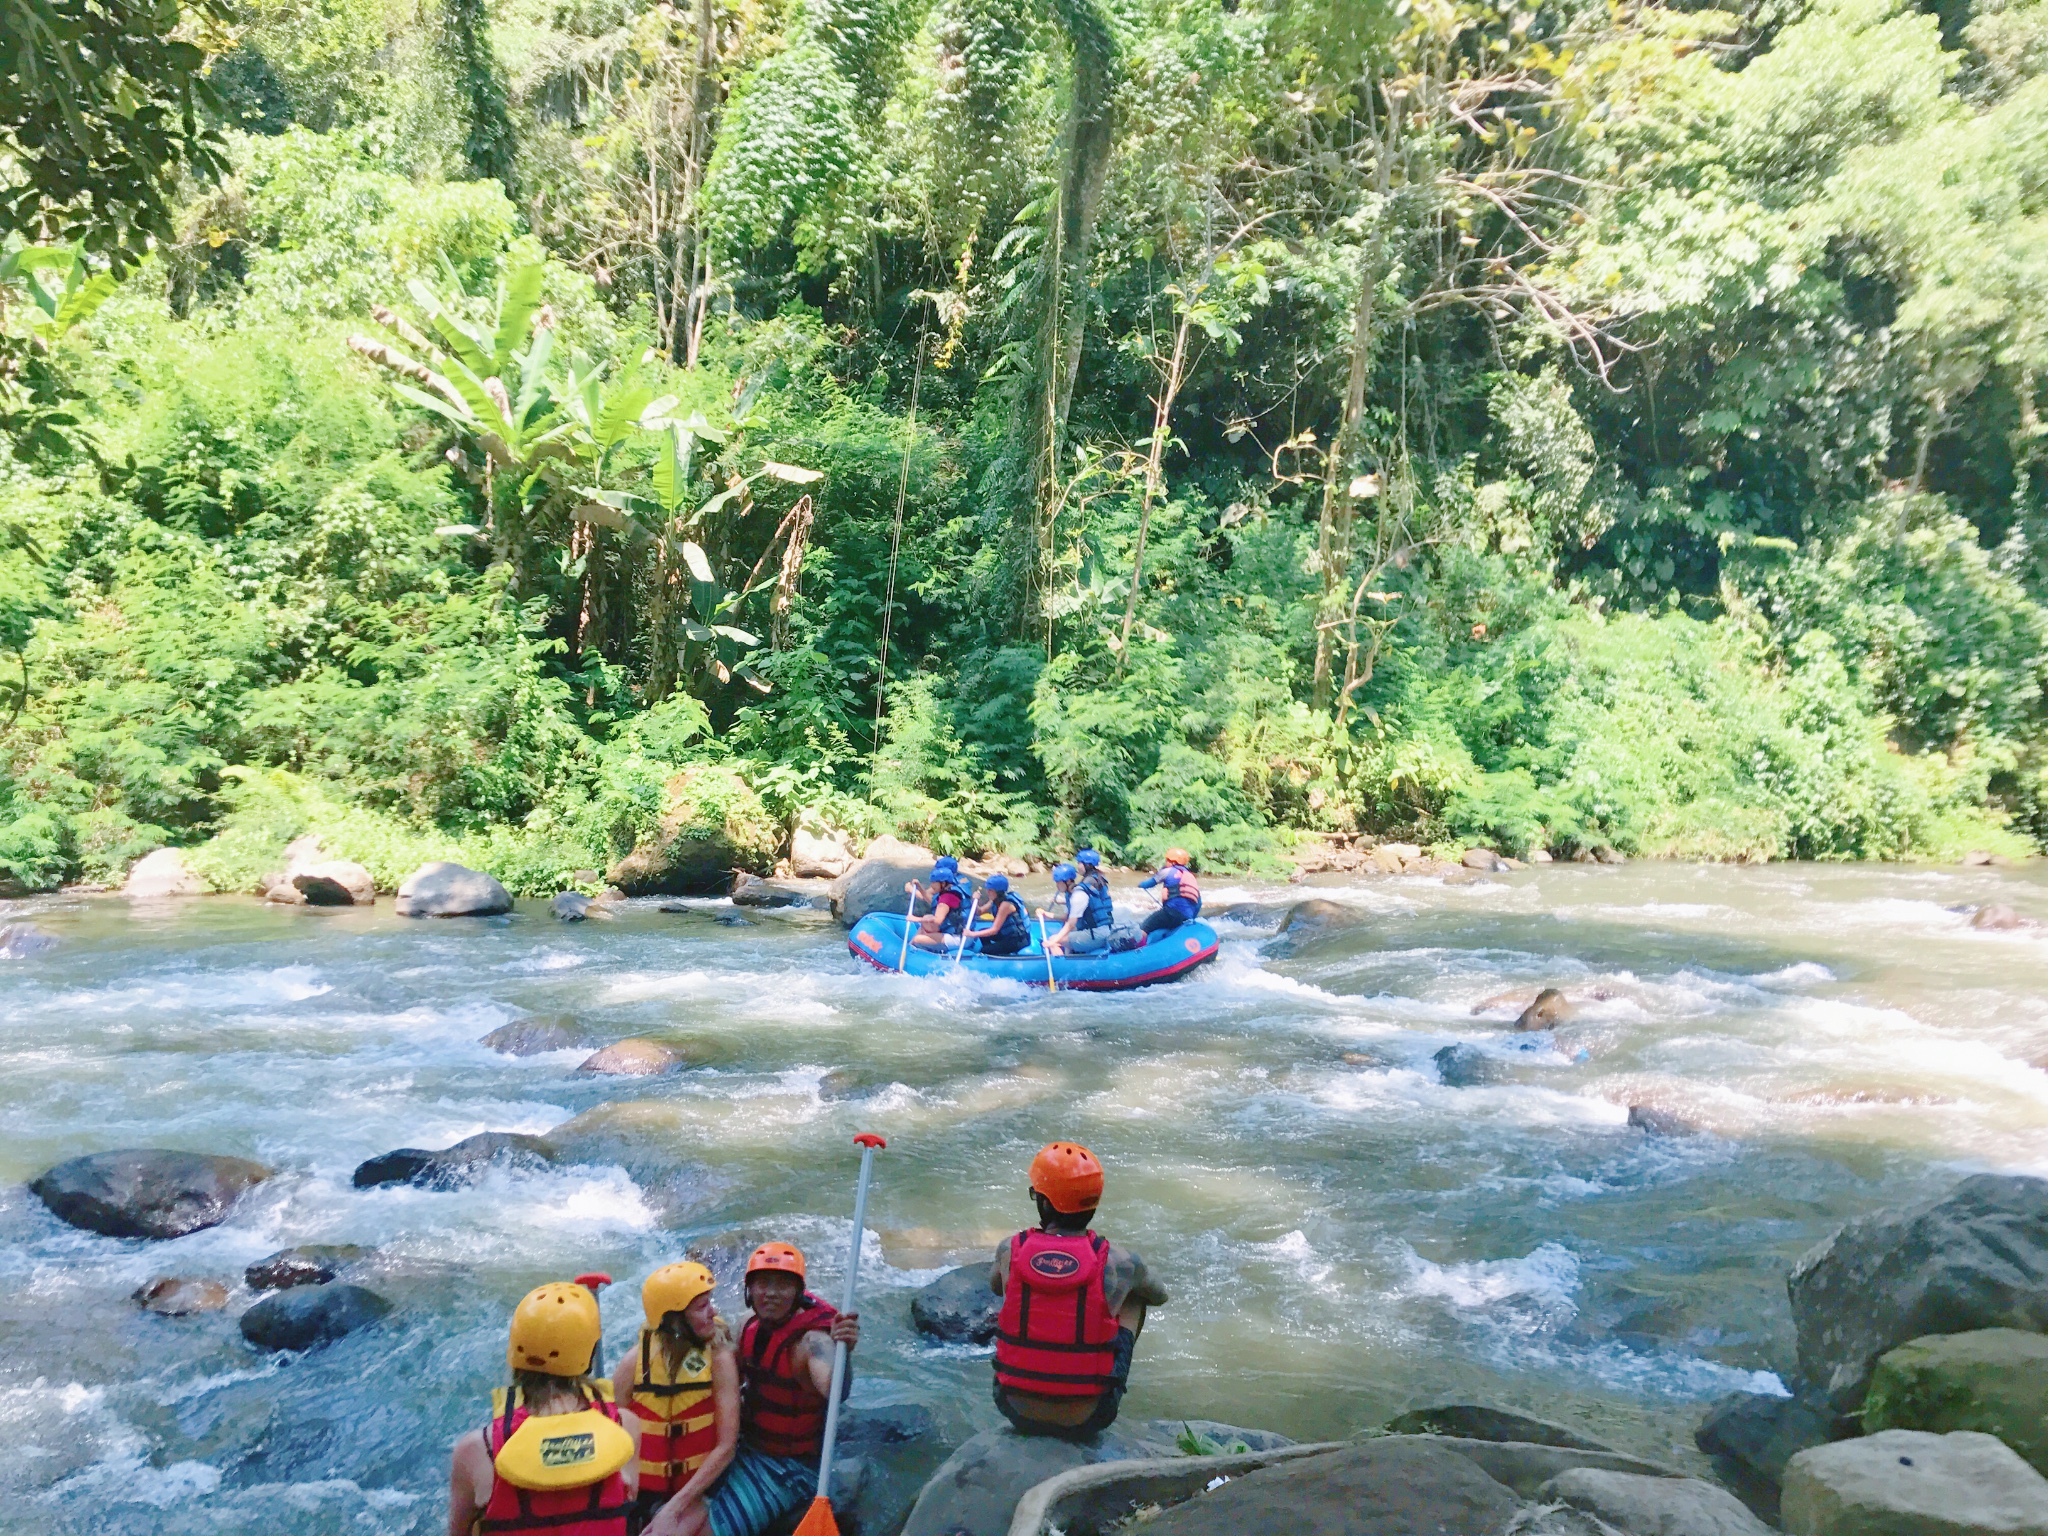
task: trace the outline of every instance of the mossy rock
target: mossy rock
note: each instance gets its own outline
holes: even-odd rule
[[[667,781],[659,825],[642,835],[634,848],[609,869],[606,880],[631,896],[725,894],[736,869],[764,875],[772,869],[780,842],[781,831],[757,795],[734,771],[712,765],[697,765],[680,770]]]
[[[1997,1436],[2044,1475],[2048,1475],[2048,1336],[2004,1327],[1917,1338],[1885,1354],[1878,1363],[1861,1416],[1866,1433],[1903,1428],[1940,1433],[1975,1431]]]

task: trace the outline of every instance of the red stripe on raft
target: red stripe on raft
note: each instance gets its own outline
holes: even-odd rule
[[[1130,989],[1175,978],[1213,959],[1218,952],[1220,945],[1211,945],[1195,956],[1160,970],[1135,976],[1110,979],[1061,981],[1060,990],[1110,991]],[[884,963],[878,958],[863,951],[849,938],[849,952],[884,974],[911,974]],[[1016,977],[1026,985],[1043,986],[1049,983],[1024,977]],[[975,974],[991,974],[985,970]]]

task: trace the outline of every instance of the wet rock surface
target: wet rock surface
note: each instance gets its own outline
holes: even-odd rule
[[[348,1269],[370,1257],[374,1250],[356,1245],[300,1245],[275,1252],[249,1264],[244,1271],[244,1283],[254,1291],[282,1290],[305,1285],[318,1285],[332,1282]]]
[[[144,1311],[164,1316],[177,1317],[221,1310],[228,1304],[230,1293],[228,1285],[218,1279],[187,1277],[163,1277],[148,1282],[133,1293],[132,1298]]]
[[[1843,1425],[1830,1408],[1806,1398],[1735,1392],[1716,1401],[1694,1433],[1695,1444],[1713,1460],[1717,1474],[1752,1507],[1768,1515],[1775,1515],[1780,1484],[1789,1460],[1798,1453],[1856,1431],[1853,1424]]]
[[[555,1149],[547,1139],[519,1133],[483,1132],[440,1150],[401,1148],[364,1161],[355,1169],[352,1182],[359,1189],[400,1183],[445,1192],[474,1182],[492,1165],[535,1168],[553,1161]]]
[[[928,882],[935,855],[927,848],[886,836],[873,839],[861,861],[832,883],[828,893],[835,918],[850,929],[871,911],[905,912],[909,897],[904,888],[907,881]]]
[[[1432,1060],[1444,1085],[1454,1087],[1478,1086],[1497,1080],[1502,1074],[1505,1065],[1473,1045],[1459,1043],[1442,1048],[1433,1055]]]
[[[56,1165],[31,1183],[28,1188],[58,1217],[74,1226],[112,1237],[170,1239],[219,1224],[248,1190],[272,1176],[272,1170],[251,1160],[160,1149],[127,1149],[84,1156]]]
[[[1635,1104],[1628,1107],[1627,1124],[1652,1136],[1680,1138],[1698,1134],[1698,1128],[1679,1114],[1653,1105]]]
[[[620,1076],[639,1077],[663,1075],[678,1070],[687,1064],[688,1056],[683,1050],[660,1041],[636,1037],[616,1042],[594,1053],[577,1067],[577,1074],[588,1076]]]
[[[990,1289],[990,1265],[983,1263],[956,1267],[919,1291],[911,1301],[912,1322],[921,1333],[944,1342],[986,1344],[994,1339],[1002,1302]]]
[[[29,923],[0,924],[0,960],[22,960],[52,952],[59,947],[59,940],[53,935]]]
[[[1362,925],[1369,915],[1357,908],[1320,898],[1312,898],[1294,904],[1288,909],[1279,926],[1279,934],[1299,941]]]
[[[427,864],[407,878],[398,889],[395,906],[399,916],[420,918],[437,917],[488,916],[510,912],[513,902],[505,887],[492,876],[452,862],[442,861]]]
[[[259,1349],[275,1351],[301,1351],[332,1342],[379,1320],[390,1311],[390,1303],[374,1292],[358,1285],[340,1283],[316,1286],[298,1286],[272,1294],[249,1309],[240,1319],[240,1330],[247,1341]]]
[[[2048,1180],[1982,1173],[1960,1182],[1946,1196],[1926,1205],[1877,1212],[1849,1223],[1799,1261],[1786,1281],[1798,1340],[1799,1370],[1842,1413],[1861,1408],[1877,1359],[1892,1349],[1922,1336],[2010,1326],[2032,1332],[2048,1331]]]
[[[518,1020],[499,1027],[481,1038],[479,1043],[503,1054],[522,1057],[553,1051],[588,1047],[594,1043],[593,1033],[572,1017],[561,1016],[553,1019],[533,1018]]]
[[[1631,1536],[1770,1536],[1771,1529],[1732,1494],[1700,1479],[1652,1477],[1578,1467],[1556,1476],[1538,1491],[1540,1501],[1561,1503],[1582,1511]]]
[[[1886,1354],[1878,1363],[1861,1416],[1865,1430],[1908,1429],[1940,1433],[1972,1431],[1992,1434],[2014,1449],[2037,1470],[2048,1476],[2048,1335],[2011,1329],[1995,1329],[1917,1339]]]
[[[1600,1451],[1612,1449],[1567,1427],[1510,1411],[1483,1405],[1453,1404],[1410,1410],[1389,1421],[1385,1427],[1391,1434],[1420,1434],[1501,1442],[1513,1442]]]
[[[550,915],[558,921],[569,923],[580,923],[593,917],[604,918],[611,916],[600,904],[578,892],[565,891],[557,894],[550,903]]]
[[[1514,1493],[1438,1442],[1388,1437],[1256,1470],[1166,1511],[1143,1527],[1149,1536],[1242,1536],[1255,1532],[1286,1532],[1290,1536],[1501,1536],[1521,1510]]]

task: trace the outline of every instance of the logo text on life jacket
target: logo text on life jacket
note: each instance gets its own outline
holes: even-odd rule
[[[545,1438],[541,1442],[540,1453],[542,1465],[549,1467],[570,1466],[595,1459],[595,1435],[586,1432]]]
[[[1030,1265],[1034,1272],[1048,1279],[1059,1279],[1068,1277],[1076,1273],[1080,1267],[1078,1259],[1067,1253],[1052,1251],[1042,1251],[1031,1256]]]

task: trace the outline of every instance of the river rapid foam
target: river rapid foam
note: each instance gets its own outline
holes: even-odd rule
[[[929,983],[878,974],[850,959],[837,924],[797,911],[724,927],[716,902],[561,928],[533,902],[503,920],[427,923],[217,899],[132,909],[115,897],[0,904],[61,942],[0,970],[0,1392],[0,1531],[425,1533],[441,1529],[447,1443],[484,1414],[512,1302],[541,1280],[606,1269],[607,1360],[633,1341],[640,1278],[693,1245],[728,1277],[749,1245],[775,1235],[806,1247],[814,1281],[836,1295],[847,1246],[856,1129],[888,1135],[870,1210],[856,1402],[923,1401],[952,1439],[992,1423],[986,1350],[925,1345],[908,1327],[908,1296],[952,1264],[980,1257],[1028,1218],[1023,1167],[1055,1135],[1088,1142],[1110,1168],[1103,1229],[1143,1252],[1174,1296],[1146,1329],[1126,1413],[1215,1419],[1332,1439],[1427,1403],[1477,1399],[1572,1422],[1629,1451],[1698,1466],[1689,1433],[1708,1399],[1730,1390],[1781,1391],[1793,1355],[1782,1278],[1796,1256],[1849,1215],[1936,1192],[1973,1169],[2048,1172],[2048,930],[1973,931],[1967,909],[1994,900],[2048,918],[2048,881],[2039,870],[1559,866],[1468,886],[1405,878],[1315,887],[1365,920],[1292,943],[1272,930],[1301,887],[1211,888],[1223,952],[1191,980],[1130,995],[1056,995],[966,973]],[[23,1183],[62,1158],[128,1145],[250,1155],[278,1169],[222,1226],[165,1244],[106,1240],[57,1223]],[[261,1356],[236,1331],[245,1264],[292,1243],[355,1243],[376,1250],[364,1280],[395,1303],[386,1323],[303,1358]],[[466,1190],[353,1189],[353,1166],[395,1146],[440,1147],[481,1130],[554,1133],[570,1155],[542,1171],[494,1170]],[[592,1045],[648,1034],[682,1047],[692,1065],[662,1079],[579,1078],[585,1047],[515,1059],[479,1044],[491,1029],[526,1018],[565,1019]],[[228,1311],[176,1320],[141,1313],[129,1293],[164,1274],[234,1280]],[[1553,1031],[1515,1035],[1513,1019],[1540,986],[1562,988],[1574,1013]],[[1436,1054],[1461,1044],[1482,1064],[1472,1087],[1444,1083]],[[1687,1134],[1649,1134],[1628,1123],[1632,1104]]]

